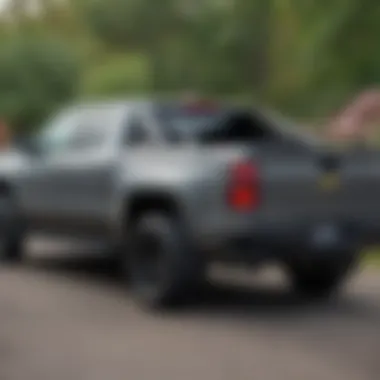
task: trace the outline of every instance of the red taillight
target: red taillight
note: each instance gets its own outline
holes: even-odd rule
[[[228,195],[228,204],[233,210],[245,212],[246,211],[252,211],[258,207],[260,202],[259,185],[259,175],[257,168],[253,163],[238,163],[233,166],[229,174]]]

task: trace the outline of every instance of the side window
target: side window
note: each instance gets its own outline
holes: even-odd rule
[[[115,108],[107,106],[95,106],[93,107],[79,108],[66,110],[51,119],[43,130],[37,137],[37,143],[39,147],[44,153],[51,154],[58,154],[64,152],[80,151],[84,149],[95,149],[103,147],[112,136],[116,134],[116,129],[119,125],[120,112]]]
[[[67,147],[68,150],[79,150],[83,149],[101,147],[106,140],[106,134],[105,127],[101,127],[96,125],[87,124],[83,124],[78,126],[78,127],[73,134],[68,142]]]
[[[123,138],[123,145],[134,146],[138,146],[147,144],[151,142],[151,138],[150,131],[141,119],[137,117],[133,117],[129,121],[124,129]]]
[[[106,142],[110,132],[109,130],[108,113],[101,109],[97,110],[85,110],[78,121],[78,124],[68,143],[67,150],[78,150],[96,148],[102,147]]]
[[[65,149],[73,134],[78,124],[79,119],[77,113],[72,110],[62,112],[55,116],[51,118],[43,128],[41,132],[37,135],[36,142],[40,150],[45,154],[58,153]]]

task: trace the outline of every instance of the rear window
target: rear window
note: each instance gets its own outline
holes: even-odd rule
[[[193,139],[197,140],[205,133],[215,127],[216,123],[226,115],[226,111],[224,109],[213,106],[200,106],[188,105],[181,106],[176,105],[172,106],[161,106],[158,111],[158,118],[166,134],[173,138],[181,140],[186,139]]]

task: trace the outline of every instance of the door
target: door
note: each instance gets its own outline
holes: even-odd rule
[[[93,109],[67,113],[63,118],[65,122],[60,118],[50,127],[54,131],[60,129],[61,133],[46,132],[41,139],[42,143],[41,156],[35,159],[31,171],[27,174],[22,187],[24,204],[33,225],[40,229],[74,233],[78,234],[101,233],[105,230],[107,222],[108,201],[112,195],[113,179],[113,172],[117,151],[111,143],[114,130],[107,122],[104,110]]]

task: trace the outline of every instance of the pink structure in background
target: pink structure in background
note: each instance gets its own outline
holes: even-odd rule
[[[374,89],[362,93],[339,114],[331,120],[328,130],[328,137],[335,139],[343,139],[362,138],[368,136],[373,131],[374,123],[380,120],[380,90]]]

